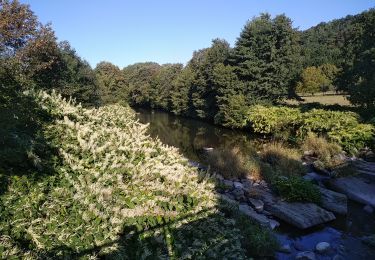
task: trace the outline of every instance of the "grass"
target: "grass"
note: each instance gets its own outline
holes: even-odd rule
[[[339,155],[342,151],[341,147],[337,144],[332,142],[327,141],[324,137],[319,137],[312,133],[308,133],[307,137],[306,137],[301,146],[302,151],[308,151],[313,156],[317,158],[323,164],[324,168],[329,168],[331,169],[343,163],[343,161]]]
[[[322,93],[318,93],[313,96],[302,96],[300,97],[304,100],[299,101],[294,99],[292,100],[285,100],[285,103],[292,105],[308,104],[313,103],[319,103],[323,105],[337,105],[350,107],[352,105],[349,100],[348,100],[346,95],[323,95]]]
[[[261,175],[261,171],[258,159],[257,160],[255,151],[249,153],[245,155],[238,147],[234,147],[230,149],[215,149],[207,154],[206,159],[206,163],[215,171],[221,174],[224,178],[229,179],[245,178],[260,179]]]
[[[280,142],[274,142],[269,144],[265,144],[261,152],[261,160],[271,166],[275,174],[287,177],[295,176],[299,176],[303,175],[306,171],[305,167],[302,165],[301,156],[299,150],[287,147],[286,145]]]

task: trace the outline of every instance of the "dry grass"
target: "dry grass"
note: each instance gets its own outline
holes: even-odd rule
[[[261,173],[261,167],[258,159],[255,152],[246,155],[237,147],[230,149],[216,149],[208,153],[206,157],[206,161],[209,166],[214,170],[221,174],[224,178],[228,179],[245,178],[260,179]]]
[[[308,151],[315,157],[323,163],[324,167],[328,168],[332,168],[341,164],[342,160],[337,155],[343,152],[342,151],[341,147],[337,144],[327,141],[324,137],[319,137],[312,133],[309,133],[302,144],[301,149],[304,151]]]
[[[311,96],[307,96],[301,97],[305,100],[304,101],[290,100],[285,100],[285,103],[292,105],[296,105],[312,103],[319,103],[325,105],[333,105],[337,104],[343,106],[352,106],[350,102],[346,97],[346,95],[328,95],[316,94],[318,95]]]
[[[299,176],[306,172],[306,168],[302,165],[300,153],[299,151],[295,149],[289,148],[283,144],[278,142],[274,142],[264,146],[261,153],[261,157],[262,161],[263,161],[271,166],[275,173],[284,176],[288,177],[295,176]]]

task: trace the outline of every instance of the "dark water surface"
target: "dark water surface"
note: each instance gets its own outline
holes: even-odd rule
[[[202,152],[202,148],[228,148],[236,146],[246,152],[246,149],[255,148],[266,141],[259,137],[253,136],[245,131],[233,130],[213,125],[202,121],[186,118],[178,117],[162,111],[144,109],[136,108],[137,116],[140,122],[149,124],[149,134],[153,137],[157,137],[164,143],[179,148],[180,152],[191,161],[203,163]],[[339,217],[333,222],[306,230],[299,230],[283,222],[277,230],[277,236],[282,244],[290,244],[292,248],[292,254],[287,254],[277,253],[277,259],[294,259],[297,252],[293,247],[296,242],[306,250],[314,251],[315,245],[321,241],[329,242],[333,248],[331,253],[323,256],[317,254],[317,259],[333,259],[334,256],[341,256],[336,259],[375,259],[375,251],[362,243],[360,237],[371,234],[375,234],[375,214],[369,214],[363,211],[363,205],[352,202],[348,204],[348,215]]]

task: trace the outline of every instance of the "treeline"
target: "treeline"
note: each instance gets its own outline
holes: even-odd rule
[[[268,14],[262,14],[246,23],[233,48],[224,39],[214,39],[211,46],[194,52],[191,59],[186,65],[178,64],[137,63],[121,69],[108,62],[101,62],[93,70],[86,61],[82,60],[67,42],[57,42],[53,31],[50,26],[40,24],[28,6],[15,1],[7,1],[0,2],[0,76],[2,89],[11,85],[22,91],[29,88],[56,89],[64,96],[72,96],[85,105],[100,105],[118,102],[123,102],[136,106],[159,108],[180,115],[199,118],[230,127],[240,127],[247,116],[248,108],[255,104],[276,104],[288,97],[297,97],[297,93],[314,93],[318,91],[339,90],[348,93],[352,102],[362,107],[364,111],[374,111],[375,103],[375,35],[373,31],[375,27],[375,10],[371,9],[358,15],[321,24],[305,31],[299,31],[293,27],[291,19],[283,15],[272,17]]]
[[[125,101],[133,105],[159,108],[181,115],[200,118],[231,127],[241,127],[247,115],[248,107],[257,104],[275,104],[288,97],[297,97],[297,93],[313,93],[333,90],[347,93],[352,104],[359,105],[369,116],[374,111],[375,101],[375,60],[375,40],[373,30],[375,26],[375,10],[371,9],[358,15],[352,16],[326,23],[322,23],[305,31],[299,31],[292,26],[292,21],[284,15],[279,15],[273,18],[266,13],[249,21],[244,27],[233,48],[223,39],[213,39],[211,47],[195,51],[191,59],[185,67],[180,64],[171,64],[159,65],[155,63],[140,63],[128,66],[122,70],[108,62],[100,63],[95,70],[99,83],[103,103]]]

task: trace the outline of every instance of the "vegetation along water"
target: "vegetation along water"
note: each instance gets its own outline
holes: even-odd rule
[[[301,30],[294,28],[291,19],[284,14],[273,16],[264,12],[246,23],[233,47],[224,39],[214,39],[211,46],[195,51],[187,64],[160,64],[152,62],[138,63],[121,68],[105,60],[92,68],[67,41],[58,41],[51,24],[43,24],[27,5],[15,0],[0,0],[0,259],[237,259],[375,259],[375,154],[375,9]],[[320,102],[326,93],[331,93],[331,102]],[[308,102],[307,95],[314,96],[314,102]]]

